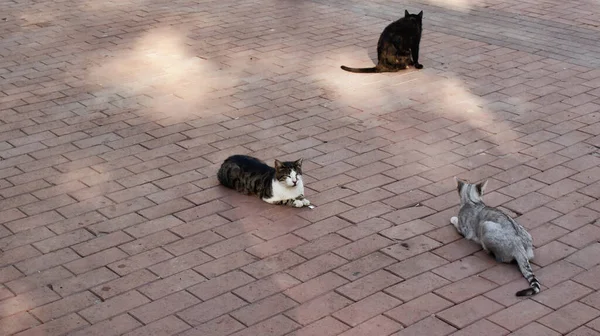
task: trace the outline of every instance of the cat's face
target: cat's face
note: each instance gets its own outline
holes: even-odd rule
[[[482,197],[488,181],[486,179],[485,181],[473,184],[468,182],[469,181],[459,179],[455,177],[455,180],[457,184],[457,190],[461,199],[461,203],[466,203],[464,202],[470,201],[475,203],[482,202]]]
[[[420,26],[422,24],[423,12],[424,11],[422,11],[417,14],[410,14],[406,9],[405,12],[405,18],[409,18],[418,22]]]
[[[282,162],[276,159],[274,165],[276,172],[275,176],[278,181],[288,187],[294,187],[301,183],[302,183],[302,159],[295,161],[288,161]]]

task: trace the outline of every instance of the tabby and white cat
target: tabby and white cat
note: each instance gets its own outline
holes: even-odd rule
[[[499,262],[504,262],[508,263],[516,260],[522,274],[529,282],[530,288],[516,292],[516,296],[531,296],[540,292],[540,284],[534,275],[529,261],[534,257],[531,235],[513,219],[498,209],[487,206],[483,203],[482,196],[488,180],[475,184],[455,178],[460,199],[461,206],[457,217],[452,217],[450,220],[460,234],[466,238],[480,244],[484,250],[494,257]]]
[[[226,159],[221,166],[217,174],[217,178],[222,185],[247,195],[257,195],[264,201],[271,204],[280,204],[301,207],[310,205],[310,201],[304,197],[304,187],[302,177],[302,159],[291,162],[283,162],[275,160],[273,168],[256,158],[244,155],[233,155]]]

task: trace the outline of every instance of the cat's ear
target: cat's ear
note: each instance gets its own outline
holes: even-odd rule
[[[423,16],[423,11],[420,11],[420,13],[418,15],[421,20]]]
[[[456,177],[454,177],[454,179],[457,185],[457,189],[459,193],[460,193],[460,192],[465,184],[466,184],[466,182]]]
[[[282,163],[279,160],[275,159],[274,163],[274,167],[277,171],[278,170],[282,167]]]
[[[299,158],[301,159],[296,160],[294,163],[295,166],[300,167],[302,166],[303,158]]]
[[[479,195],[483,195],[484,192],[487,186],[488,180],[486,180],[484,181],[476,184],[477,193],[478,191]]]
[[[408,11],[409,10],[405,10],[405,17],[409,17],[410,15]]]

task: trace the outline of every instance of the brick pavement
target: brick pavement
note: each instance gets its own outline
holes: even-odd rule
[[[542,2],[445,0],[422,2],[336,0],[222,1],[16,1],[1,1],[0,37],[0,335],[87,335],[275,336],[392,335],[600,335],[600,70],[598,3],[550,0]],[[527,285],[514,266],[496,264],[476,246],[460,238],[448,223],[458,206],[452,176],[473,179],[491,178],[486,201],[515,215],[532,233],[536,247],[535,270],[544,287],[540,296],[519,300],[513,294]],[[305,158],[306,194],[317,207],[312,210],[271,206],[220,188],[214,175],[222,159],[233,153],[249,153],[265,160]],[[421,71],[376,75],[349,74],[339,69],[342,64],[358,67],[372,65],[377,37],[383,27],[405,10],[425,12]]]

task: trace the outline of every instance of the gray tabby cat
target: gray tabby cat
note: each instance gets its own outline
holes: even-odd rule
[[[529,261],[534,257],[531,235],[520,225],[514,220],[500,210],[495,208],[486,206],[483,202],[482,196],[488,181],[472,184],[455,177],[461,205],[458,217],[452,217],[450,220],[460,234],[466,238],[480,244],[484,250],[494,257],[499,262],[504,262],[508,263],[516,260],[522,274],[529,282],[530,288],[518,291],[515,296],[531,296],[540,292],[540,284],[534,275]]]
[[[264,201],[271,204],[280,204],[301,207],[310,205],[310,201],[304,197],[304,189],[302,177],[302,159],[292,162],[283,162],[275,160],[275,167],[273,168],[256,158],[244,155],[233,155],[226,159],[221,166],[217,174],[217,178],[222,185],[240,192],[247,195],[257,195]]]

